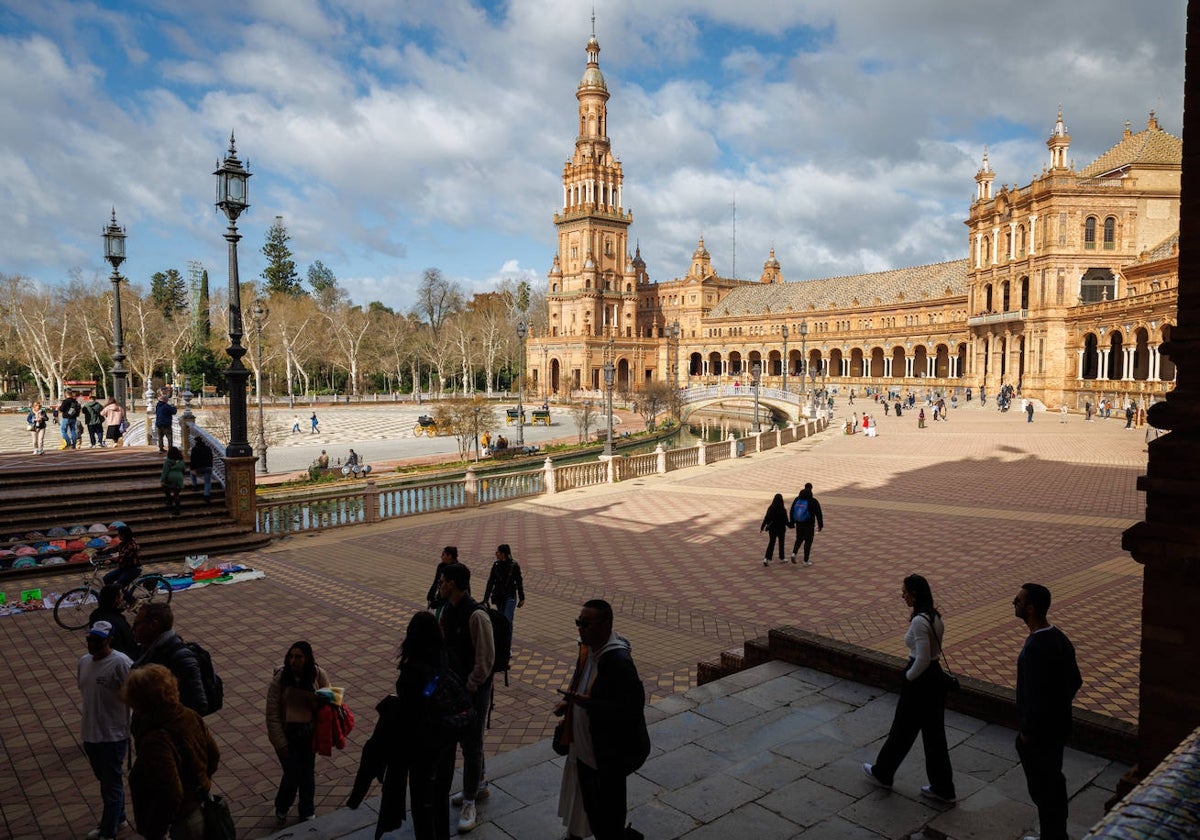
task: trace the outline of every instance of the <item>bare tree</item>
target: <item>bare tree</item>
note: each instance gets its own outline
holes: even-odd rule
[[[445,278],[438,268],[428,268],[424,272],[417,291],[417,303],[414,311],[421,316],[433,331],[435,338],[439,336],[442,326],[448,317],[462,309],[463,303],[463,296],[457,284]]]
[[[42,289],[29,279],[19,276],[1,277],[3,307],[15,324],[19,337],[17,347],[18,358],[30,369],[42,399],[52,399],[62,392],[64,381],[71,367],[79,358],[79,346],[72,334],[73,322],[68,316],[68,297],[63,290],[51,291]]]
[[[338,361],[348,373],[349,383],[349,392],[357,396],[359,392],[360,362],[364,347],[364,342],[371,333],[372,321],[371,316],[360,307],[343,304],[325,313],[332,341],[332,347],[338,351]]]
[[[466,461],[474,449],[476,439],[486,433],[490,434],[496,427],[496,417],[492,405],[480,399],[458,399],[439,401],[434,413],[434,417],[439,429],[444,429],[456,437],[459,447],[460,458]]]
[[[598,419],[599,414],[591,400],[587,400],[582,403],[576,405],[570,410],[578,430],[580,444],[589,441],[591,425]]]
[[[647,429],[653,428],[656,418],[660,413],[669,409],[673,397],[677,397],[677,391],[670,383],[659,380],[655,380],[646,383],[639,393],[637,403],[639,414],[643,417]]]

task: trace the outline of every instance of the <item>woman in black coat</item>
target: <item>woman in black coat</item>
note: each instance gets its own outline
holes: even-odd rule
[[[356,809],[365,797],[374,778],[383,781],[383,794],[375,835],[376,840],[402,825],[406,809],[406,783],[410,796],[415,840],[449,840],[450,796],[457,733],[469,720],[470,699],[464,686],[448,668],[443,637],[436,616],[423,610],[412,617],[401,649],[396,691],[378,704],[379,719],[373,734],[364,746],[357,775],[347,806]],[[446,713],[458,709],[456,716]]]
[[[779,562],[784,562],[786,531],[791,525],[786,505],[781,494],[777,493],[770,505],[760,527],[760,532],[765,531],[769,534],[769,541],[763,561],[764,566],[768,567],[774,547],[778,544]]]

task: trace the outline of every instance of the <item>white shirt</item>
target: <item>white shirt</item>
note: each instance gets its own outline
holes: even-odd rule
[[[95,659],[91,653],[84,654],[79,660],[77,668],[77,682],[82,694],[82,721],[81,734],[83,742],[96,743],[123,741],[129,737],[129,710],[121,698],[120,693],[132,664],[129,657],[119,651],[113,651],[101,659]]]
[[[919,614],[911,620],[909,628],[905,636],[905,642],[914,661],[905,674],[907,681],[913,681],[928,669],[929,665],[940,658],[941,650],[941,640],[944,634],[944,625],[940,616],[933,618],[931,622],[927,614]]]

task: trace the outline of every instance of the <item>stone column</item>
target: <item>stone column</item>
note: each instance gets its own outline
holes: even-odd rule
[[[1036,252],[1036,240],[1035,236],[1036,228],[1036,222],[1038,218],[1038,214],[1031,214],[1029,218],[1030,223],[1029,232],[1029,245],[1028,252],[1032,257]]]
[[[1149,355],[1147,381],[1160,381],[1160,357],[1159,350],[1157,345],[1149,345],[1148,348]]]
[[[239,524],[251,528],[256,527],[256,484],[255,471],[256,457],[232,457],[222,456],[225,464],[225,499],[228,512]]]
[[[1109,348],[1098,348],[1098,356],[1099,358],[1097,376],[1097,380],[1103,380],[1107,381],[1109,378],[1107,373],[1108,369],[1109,355],[1111,351]]]
[[[1194,618],[1200,598],[1200,481],[1194,465],[1200,461],[1200,249],[1200,80],[1200,48],[1200,0],[1188,0],[1185,76],[1177,326],[1163,349],[1177,365],[1177,387],[1148,411],[1150,424],[1173,432],[1150,442],[1147,472],[1137,483],[1146,496],[1145,520],[1125,531],[1122,544],[1144,568],[1138,746],[1138,772],[1146,774],[1200,724],[1200,624]]]
[[[1077,351],[1077,379],[1083,380],[1084,362],[1084,356],[1085,350],[1081,349]]]

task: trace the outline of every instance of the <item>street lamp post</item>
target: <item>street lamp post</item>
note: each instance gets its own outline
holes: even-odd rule
[[[781,330],[783,350],[782,371],[782,389],[786,394],[787,388],[787,377],[789,360],[788,357],[788,348],[787,344],[789,336],[789,329],[787,324],[783,324]]]
[[[523,432],[524,419],[523,400],[523,377],[525,354],[525,340],[528,334],[528,327],[524,319],[517,322],[516,330],[519,341],[518,376],[518,433],[517,442],[519,447],[524,447]]]
[[[113,397],[124,413],[127,397],[127,372],[123,364],[125,357],[123,350],[123,326],[122,321],[120,285],[122,278],[118,270],[125,257],[125,229],[118,225],[113,207],[110,224],[103,231],[105,257],[112,267],[111,281],[113,285],[113,338],[114,346],[112,376],[113,380]]]
[[[802,341],[802,354],[800,376],[801,374],[801,398],[800,403],[803,407],[806,401],[807,387],[808,360],[806,352],[806,339],[808,332],[808,325],[806,320],[802,320],[799,326],[799,329]]]
[[[480,457],[479,432],[479,421],[481,410],[480,406],[473,406],[474,424],[474,438],[475,460],[477,464]]]
[[[615,367],[611,358],[604,361],[603,374],[607,392],[607,437],[603,452],[604,456],[610,457],[615,455],[613,436],[613,389],[615,378]]]
[[[250,174],[237,157],[233,133],[224,159],[213,174],[217,177],[216,205],[227,217],[229,226],[224,236],[228,244],[228,313],[230,344],[226,351],[232,360],[226,374],[229,397],[230,437],[226,450],[226,457],[251,457],[253,453],[247,438],[247,383],[249,372],[242,360],[247,350],[241,344],[243,329],[237,255],[237,243],[241,238],[237,231],[236,220],[248,207],[248,180]]]
[[[252,310],[252,316],[256,327],[257,349],[256,391],[258,414],[258,425],[257,440],[255,448],[258,459],[258,466],[259,472],[264,474],[268,473],[267,460],[267,448],[264,431],[265,427],[261,386],[262,360],[262,336],[263,324],[269,314],[269,310],[261,300],[255,300]]]
[[[752,381],[754,396],[754,429],[755,433],[761,432],[761,426],[759,414],[759,398],[760,378],[762,370],[761,364],[756,362],[752,368],[753,382]]]

